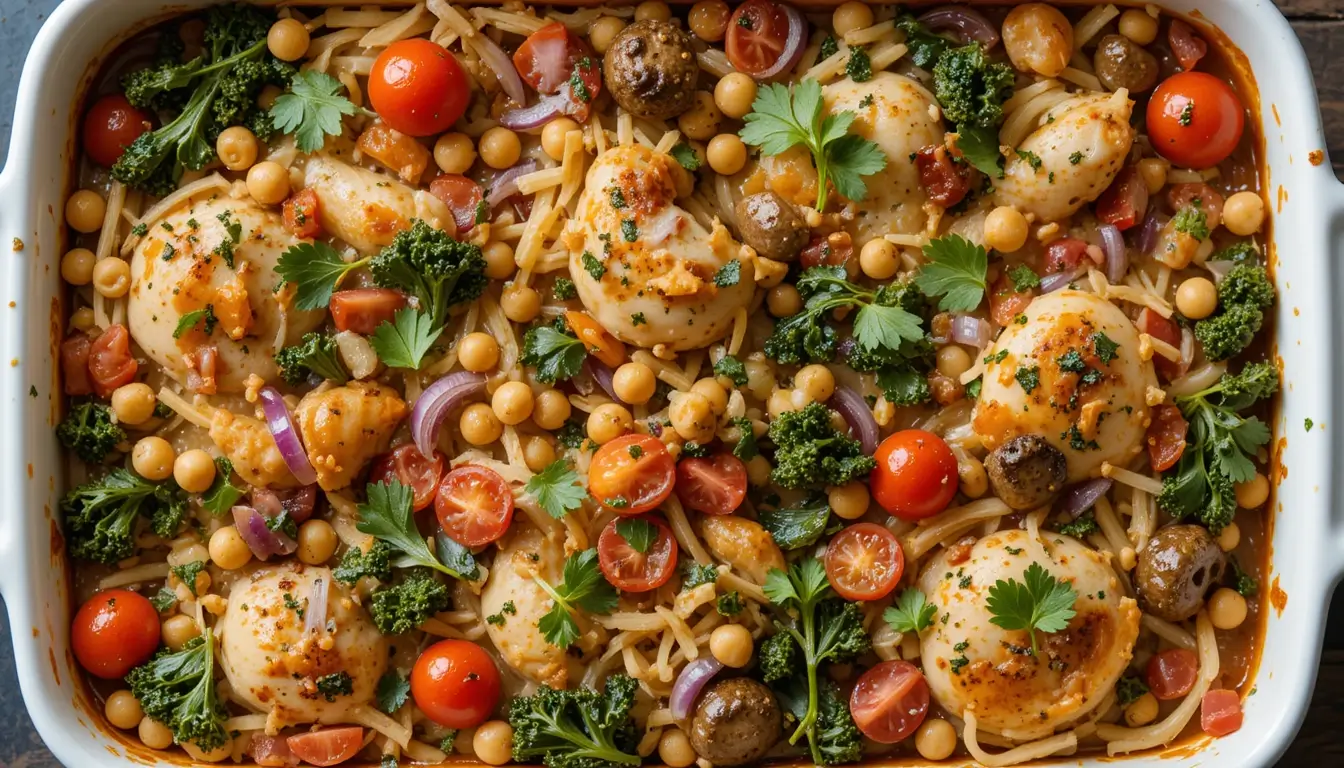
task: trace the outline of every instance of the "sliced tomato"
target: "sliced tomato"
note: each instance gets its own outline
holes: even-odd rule
[[[93,394],[93,387],[89,374],[89,355],[93,343],[87,334],[80,332],[67,337],[62,343],[60,352],[64,394],[78,396]]]
[[[1163,403],[1154,409],[1146,436],[1151,468],[1157,471],[1166,471],[1177,463],[1185,450],[1188,425],[1178,406]]]
[[[566,321],[592,354],[604,363],[614,369],[625,362],[625,349],[622,343],[605,330],[598,322],[585,312],[572,310],[565,312]]]
[[[801,252],[799,257],[801,265],[805,270],[818,266],[838,266],[846,264],[853,255],[853,247],[852,240],[849,234],[844,232],[837,232],[830,235],[816,235],[812,237],[809,243]]]
[[[451,538],[468,547],[482,546],[498,539],[506,532],[514,514],[514,498],[508,483],[497,473],[487,468],[468,464],[453,469],[445,475],[440,483],[434,503],[436,515],[443,530]]]
[[[620,517],[610,522],[601,533],[597,545],[600,567],[608,582],[621,591],[635,593],[651,591],[668,582],[676,570],[679,548],[670,528],[660,519],[650,514],[636,517]],[[651,526],[656,530],[651,541],[640,537],[648,530],[641,523]],[[644,551],[637,550],[636,545],[644,546]]]
[[[729,20],[725,42],[725,53],[735,69],[753,77],[761,75],[774,66],[786,49],[789,32],[788,16],[782,7],[771,0],[748,0],[735,10]]]
[[[411,676],[411,692],[417,707],[431,720],[444,727],[460,729],[476,727],[486,720],[495,709],[500,697],[501,681],[499,671],[491,657],[476,643],[464,640],[450,639],[437,642],[421,653],[413,668]]]
[[[731,515],[742,503],[745,498],[747,486],[747,474],[743,461],[728,453],[719,453],[711,457],[701,458],[683,458],[677,465],[676,493],[684,506],[703,514],[716,515]]]
[[[991,318],[1000,326],[1006,326],[1012,323],[1017,316],[1023,313],[1034,297],[1034,289],[1029,289],[1025,291],[1017,291],[1009,277],[1004,273],[991,285],[989,297]]]
[[[568,96],[562,111],[582,122],[587,120],[591,104],[601,91],[600,64],[587,43],[572,33],[561,22],[553,22],[530,35],[516,51],[513,58],[514,64],[523,80],[539,93],[549,95],[564,91]]]
[[[1239,730],[1243,721],[1243,712],[1240,698],[1236,691],[1227,689],[1215,689],[1207,692],[1201,702],[1201,729],[1210,736],[1221,737]]]
[[[848,526],[833,537],[828,543],[825,558],[825,568],[828,580],[835,591],[847,600],[868,601],[880,599],[890,593],[903,575],[905,563],[903,551],[896,537],[883,526],[865,522]]]
[[[884,509],[894,516],[911,521],[927,518],[945,509],[955,495],[958,488],[957,461],[947,444],[935,434],[920,429],[907,429],[889,436],[880,444],[876,452],[877,467],[870,476],[870,486],[873,496]]]
[[[329,307],[335,327],[340,331],[348,330],[365,335],[371,335],[382,322],[392,322],[396,312],[407,305],[407,297],[398,291],[389,289],[375,288],[373,289],[355,289],[333,292]]]
[[[1230,85],[1217,77],[1203,72],[1183,72],[1172,76],[1157,86],[1146,108],[1146,124],[1154,151],[1180,167],[1199,169],[1215,166],[1230,156],[1240,142],[1244,130],[1245,108]]]
[[[1207,42],[1197,35],[1189,24],[1179,19],[1173,19],[1170,24],[1168,32],[1168,42],[1182,69],[1187,71],[1192,70],[1203,57],[1207,55],[1208,47]]]
[[[1136,226],[1143,220],[1148,206],[1149,194],[1146,184],[1139,174],[1136,166],[1126,166],[1117,175],[1115,179],[1107,189],[1097,200],[1095,208],[1098,219],[1105,223],[1111,224],[1124,231]]]
[[[394,479],[412,489],[414,511],[424,510],[434,501],[446,461],[442,453],[434,450],[432,458],[426,458],[413,443],[407,443],[376,458],[372,465],[368,482],[375,484],[389,482]]]
[[[906,661],[888,660],[873,666],[860,677],[850,697],[850,711],[856,725],[865,736],[879,743],[894,744],[909,738],[925,720],[930,702],[930,694],[927,682],[918,668]]]
[[[120,158],[126,148],[140,136],[152,128],[152,122],[149,114],[135,107],[121,93],[101,97],[90,109],[84,120],[82,135],[82,147],[87,156],[100,165],[109,168]]]
[[[89,371],[95,393],[100,397],[105,398],[109,397],[115,389],[133,381],[138,370],[138,364],[130,352],[130,335],[125,326],[120,324],[109,325],[92,344],[89,351]]]
[[[131,669],[142,664],[152,656],[160,642],[160,615],[147,598],[135,592],[122,589],[109,589],[96,594],[81,606],[74,619],[71,632],[72,649],[81,666],[92,675],[105,679],[117,679],[125,676]]]
[[[956,164],[944,144],[931,144],[916,152],[915,161],[921,183],[931,201],[946,208],[956,205],[964,199],[970,188],[969,175],[969,164]]]
[[[1180,349],[1182,342],[1180,330],[1175,321],[1163,317],[1147,307],[1140,312],[1136,325],[1140,331]],[[1152,361],[1157,371],[1169,381],[1178,378],[1186,372],[1186,366],[1182,366],[1179,361],[1172,361],[1160,355],[1154,355]]]
[[[322,728],[321,730],[289,736],[285,741],[291,753],[301,761],[316,766],[334,766],[351,759],[359,752],[363,744],[363,727],[348,727]]]
[[[311,188],[305,188],[288,197],[282,205],[283,223],[297,238],[314,239],[323,233],[320,221],[320,204],[316,192]]]
[[[1181,648],[1172,648],[1160,652],[1151,658],[1146,669],[1146,681],[1152,694],[1160,700],[1174,700],[1185,696],[1194,686],[1198,673],[1198,660],[1195,652]]]
[[[1206,214],[1207,224],[1212,231],[1221,221],[1221,215],[1225,201],[1223,196],[1206,183],[1184,183],[1171,186],[1167,193],[1169,203],[1175,212],[1187,207],[1194,207]]]
[[[468,231],[475,227],[478,209],[484,198],[483,192],[479,184],[466,176],[455,174],[443,174],[433,180],[430,185],[430,194],[442,201],[452,212],[459,233]]]
[[[464,113],[472,96],[467,74],[451,53],[442,46],[423,38],[412,38],[391,43],[376,59],[369,74],[368,91],[370,103],[385,123],[400,132],[412,136],[429,136],[447,131]]]
[[[622,515],[636,515],[657,508],[672,492],[675,480],[675,460],[662,442],[648,435],[630,433],[607,442],[596,451],[590,465],[588,483],[589,492],[602,505]]]

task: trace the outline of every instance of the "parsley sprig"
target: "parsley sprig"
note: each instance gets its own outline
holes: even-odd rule
[[[530,478],[524,487],[524,491],[533,496],[552,518],[561,519],[571,512],[581,507],[587,493],[580,483],[579,476],[564,459],[557,459],[539,473]]]
[[[417,370],[421,367],[424,358],[442,332],[443,327],[435,327],[429,315],[410,308],[403,308],[395,313],[393,321],[383,321],[375,330],[369,342],[380,360],[389,367]]]
[[[326,309],[336,288],[349,272],[367,265],[371,259],[366,258],[346,263],[334,248],[322,241],[310,243],[300,243],[292,246],[279,256],[274,270],[284,282],[295,286],[295,308],[304,311]]]
[[[1037,631],[1050,634],[1064,630],[1075,615],[1073,608],[1077,595],[1070,583],[1058,580],[1038,563],[1033,562],[1024,573],[1024,582],[1020,583],[1014,579],[998,580],[988,591],[987,606],[991,614],[990,622],[1007,630],[1025,630],[1030,636],[1033,656],[1038,654]]]
[[[844,266],[818,266],[805,271],[797,282],[797,288],[806,299],[805,310],[778,324],[775,333],[766,345],[766,355],[779,360],[777,346],[786,345],[795,328],[820,328],[833,310],[850,307],[858,309],[853,321],[854,338],[860,348],[867,351],[882,349],[899,350],[903,341],[916,342],[924,337],[920,318],[889,301],[881,288],[872,291],[848,281]]]
[[[469,549],[444,535],[436,536],[437,557],[417,529],[412,508],[412,495],[410,489],[396,480],[387,483],[367,484],[367,503],[358,505],[359,520],[356,525],[358,530],[390,545],[399,556],[391,564],[399,568],[422,566],[438,571],[454,578],[469,580],[477,578],[479,569]]]
[[[297,149],[306,154],[321,150],[328,135],[339,135],[342,131],[342,118],[361,111],[351,101],[340,93],[343,86],[340,81],[320,71],[308,70],[298,72],[291,81],[290,91],[277,97],[269,112],[273,125],[283,133],[295,135]]]
[[[940,296],[939,310],[968,312],[977,308],[983,299],[987,286],[988,254],[984,247],[975,244],[957,235],[951,234],[933,240],[923,247],[923,252],[929,263],[922,267],[915,279],[917,286],[929,297]]]
[[[597,549],[587,549],[570,555],[564,566],[562,583],[553,586],[539,576],[534,576],[535,583],[553,599],[553,607],[539,621],[538,628],[549,643],[563,649],[569,647],[579,636],[579,629],[572,612],[578,608],[594,614],[608,615],[615,609],[618,599],[617,591],[600,573]]]
[[[898,597],[896,603],[884,611],[883,618],[893,630],[903,633],[918,633],[932,626],[936,612],[936,606],[928,601],[923,592],[914,588],[906,588]]]

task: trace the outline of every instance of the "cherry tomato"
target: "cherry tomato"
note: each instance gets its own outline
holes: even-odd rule
[[[80,665],[91,674],[102,679],[117,679],[125,676],[131,669],[144,663],[153,655],[160,642],[160,623],[158,613],[147,598],[137,593],[122,589],[109,589],[96,594],[81,606],[74,619],[71,634],[73,652]]]
[[[1140,176],[1136,166],[1127,166],[1121,170],[1106,191],[1098,198],[1095,209],[1098,219],[1105,223],[1112,224],[1123,232],[1139,224],[1144,218],[1148,204],[1149,196],[1146,184]]]
[[[1146,434],[1146,440],[1150,457],[1150,464],[1154,470],[1164,471],[1174,466],[1180,459],[1186,446],[1187,423],[1178,406],[1163,403],[1154,409],[1151,422]]]
[[[87,334],[80,332],[67,337],[62,343],[60,351],[64,394],[75,396],[89,395],[93,392],[92,383],[89,376],[89,357],[92,341]]]
[[[141,135],[153,127],[149,114],[135,107],[121,93],[101,97],[90,109],[84,120],[82,135],[84,152],[95,162],[104,167],[111,167],[121,156],[126,148]]]
[[[468,464],[453,469],[442,478],[434,503],[436,515],[445,533],[459,543],[469,547],[476,547],[495,541],[506,532],[514,514],[514,498],[507,482],[497,473],[487,468]]]
[[[735,10],[729,20],[725,42],[725,52],[734,68],[755,78],[773,67],[785,51],[789,30],[788,16],[782,7],[771,0],[748,0]]]
[[[463,115],[470,100],[470,87],[466,74],[453,55],[442,46],[422,38],[412,38],[391,43],[376,59],[369,76],[368,93],[371,104],[384,122],[397,131],[414,136],[429,136],[446,131]]]
[[[89,351],[89,372],[91,376],[94,390],[99,397],[108,398],[117,387],[133,382],[139,365],[130,353],[130,335],[125,326],[120,324],[115,324],[108,327],[92,344]]]
[[[1231,155],[1241,140],[1245,122],[1244,108],[1237,95],[1227,83],[1212,75],[1200,72],[1184,72],[1172,76],[1158,85],[1147,106],[1146,121],[1153,148],[1163,157],[1181,167],[1203,169],[1217,165]]]
[[[320,203],[315,191],[310,187],[302,189],[285,200],[282,207],[284,225],[297,237],[305,239],[317,238],[322,232],[320,221]]]
[[[846,264],[853,255],[853,249],[852,240],[848,233],[841,232],[830,235],[815,235],[801,252],[799,257],[801,266],[805,269],[823,265],[830,266],[837,266]]]
[[[1149,308],[1144,308],[1140,313],[1136,325],[1140,331],[1180,349],[1182,344],[1181,333],[1175,321],[1163,317]],[[1189,364],[1184,366],[1178,361],[1172,361],[1160,355],[1154,355],[1152,361],[1158,373],[1169,381],[1184,375]]]
[[[383,321],[391,322],[396,312],[407,305],[406,295],[394,290],[378,288],[335,291],[332,295],[329,306],[333,322],[338,331],[348,330],[365,335],[371,335]]]
[[[921,182],[930,200],[946,208],[960,203],[969,191],[969,165],[954,163],[952,158],[946,147],[941,144],[931,144],[919,150],[915,157],[915,161]]]
[[[411,676],[411,692],[416,705],[429,719],[442,726],[455,729],[473,728],[484,722],[495,709],[500,696],[501,686],[500,674],[491,658],[479,645],[466,640],[447,639],[438,642],[423,651],[414,665]]]
[[[333,766],[351,759],[357,754],[363,745],[364,732],[362,727],[352,726],[348,727],[324,728],[317,731],[303,733],[287,737],[285,741],[290,753],[305,763],[317,766]]]
[[[888,660],[873,666],[860,677],[850,697],[850,711],[859,730],[870,739],[885,744],[895,744],[911,736],[925,720],[930,701],[929,687],[921,671],[912,664],[899,660]]]
[[[591,49],[582,39],[572,33],[560,22],[553,22],[530,35],[515,52],[513,62],[523,80],[539,93],[548,95],[571,89],[563,111],[581,122],[586,121],[592,102],[601,91],[601,78],[599,66]],[[586,93],[574,93],[572,89],[573,79],[576,75]]]
[[[428,507],[435,499],[445,463],[445,456],[436,450],[431,458],[426,458],[414,444],[408,443],[378,457],[373,462],[368,482],[373,484],[389,482],[394,479],[413,490],[413,509],[418,512]]]
[[[633,518],[618,518],[610,522],[601,533],[597,545],[600,567],[608,582],[621,591],[634,593],[651,591],[668,582],[676,569],[679,548],[670,528],[661,520],[649,514]],[[643,552],[638,551],[621,531],[643,520],[656,528],[656,537]]]
[[[911,521],[927,518],[943,510],[954,497],[958,487],[957,460],[943,440],[930,432],[910,428],[891,435],[880,444],[875,455],[877,467],[870,477],[870,486],[874,497],[882,507],[894,516]]]
[[[847,600],[867,601],[881,599],[893,590],[903,574],[905,563],[903,550],[895,536],[883,526],[865,522],[848,526],[833,537],[828,544],[825,557],[825,568],[828,580],[835,591]]]
[[[1168,42],[1182,69],[1187,71],[1192,70],[1203,57],[1207,54],[1208,46],[1204,40],[1195,34],[1193,28],[1183,20],[1173,19],[1170,24],[1168,32]]]
[[[468,177],[455,174],[443,174],[433,180],[430,185],[430,194],[442,201],[452,212],[458,233],[469,231],[475,226],[478,209],[484,198],[481,186]]]
[[[1240,698],[1236,691],[1227,689],[1215,689],[1207,692],[1201,702],[1201,729],[1210,736],[1221,737],[1239,730],[1244,720]]]
[[[747,487],[747,475],[744,463],[730,453],[719,453],[711,457],[682,459],[677,465],[676,493],[684,506],[703,514],[716,515],[728,515],[737,509],[744,500]]]
[[[1023,313],[1034,297],[1034,289],[1029,289],[1025,291],[1017,291],[1009,277],[1005,274],[999,277],[990,287],[990,314],[992,319],[1001,326],[1006,326],[1013,322],[1017,316]]]
[[[623,344],[606,331],[598,322],[585,312],[571,310],[565,312],[566,321],[590,352],[601,361],[613,369],[620,366],[625,360],[625,350]]]
[[[675,480],[675,461],[663,443],[652,436],[630,433],[617,438],[601,446],[595,453],[589,468],[589,493],[604,506],[622,515],[635,515],[655,509],[671,494]]]
[[[1146,668],[1146,681],[1152,694],[1160,700],[1174,700],[1185,696],[1194,686],[1198,673],[1198,660],[1196,654],[1192,651],[1181,648],[1172,648],[1160,652],[1151,658]]]
[[[1216,227],[1221,220],[1221,215],[1225,201],[1223,196],[1206,183],[1183,183],[1171,186],[1167,193],[1169,203],[1173,211],[1178,211],[1183,208],[1192,206],[1205,213],[1208,225],[1211,230]]]

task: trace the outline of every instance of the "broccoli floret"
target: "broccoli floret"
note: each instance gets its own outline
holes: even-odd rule
[[[1116,683],[1116,691],[1118,702],[1123,708],[1149,692],[1149,688],[1139,676],[1127,674]]]
[[[844,435],[832,426],[829,408],[819,403],[813,403],[800,410],[783,413],[770,424],[769,436],[775,447],[775,465],[770,478],[778,485],[792,489],[826,486],[837,486],[865,476],[876,467],[875,459],[864,454],[861,443]]]
[[[305,383],[312,373],[341,385],[349,380],[349,375],[340,359],[338,347],[333,335],[314,332],[309,332],[303,336],[300,344],[281,349],[274,356],[282,378],[293,387]]]
[[[838,333],[817,314],[808,312],[800,312],[793,316],[779,321],[770,337],[766,340],[763,348],[766,356],[782,364],[795,364],[811,362],[828,362],[834,358],[838,342]]]
[[[565,690],[555,690],[543,684],[533,696],[517,696],[510,702],[508,720],[514,730],[512,754],[516,763],[533,763],[539,758],[547,768],[607,768],[620,765],[638,766],[642,762],[636,751],[638,740],[635,725],[630,715],[637,685],[633,678],[623,674],[614,674],[607,678],[603,693],[583,686]]]
[[[897,28],[906,34],[906,44],[910,50],[912,62],[917,66],[926,70],[931,69],[946,50],[955,44],[946,38],[931,33],[913,14],[907,12],[900,14],[895,23]]]
[[[689,591],[705,584],[716,583],[720,574],[717,568],[711,564],[702,565],[691,561],[683,575],[681,591]]]
[[[325,675],[316,679],[315,684],[317,691],[324,697],[327,702],[334,702],[337,696],[353,696],[353,680],[347,672],[342,671],[336,673]]]
[[[382,634],[391,635],[403,634],[418,627],[434,614],[447,609],[450,604],[449,587],[436,579],[428,569],[409,569],[402,580],[397,584],[380,589],[373,593],[369,611],[374,624]]]
[[[99,479],[77,487],[64,498],[62,506],[70,552],[77,558],[111,565],[135,554],[134,530],[137,517],[142,514],[150,517],[156,533],[171,539],[186,510],[186,499],[173,483],[156,484],[143,479],[120,467]],[[173,523],[172,530],[167,530],[168,523]]]
[[[765,683],[773,682],[791,677],[798,669],[799,648],[796,642],[788,632],[782,630],[762,641],[758,654],[758,663]]]
[[[202,635],[191,640],[177,653],[163,649],[147,663],[132,670],[126,677],[132,693],[138,700],[145,714],[166,725],[172,730],[175,743],[191,742],[206,752],[221,746],[229,738],[223,726],[229,714],[218,694],[214,677],[215,653],[213,630],[207,626]]]
[[[1255,306],[1239,305],[1226,308],[1218,314],[1196,323],[1194,327],[1194,336],[1200,343],[1207,358],[1216,362],[1228,360],[1244,351],[1253,341],[1263,322],[1263,312]]]
[[[1066,524],[1059,526],[1058,531],[1059,533],[1081,539],[1100,530],[1092,511],[1088,510],[1076,519]]]
[[[376,539],[367,553],[357,547],[353,547],[346,552],[338,566],[333,570],[333,576],[338,581],[353,586],[363,577],[371,577],[383,582],[389,582],[392,578],[391,556],[394,550],[382,539]]]
[[[961,127],[989,128],[997,126],[1003,119],[1003,102],[1011,93],[1015,78],[1012,68],[1004,64],[991,62],[982,47],[977,42],[968,45],[947,50],[940,57],[933,70],[936,97],[946,117]]]
[[[1239,241],[1221,249],[1209,257],[1207,261],[1229,261],[1240,264],[1256,264],[1259,260],[1259,253],[1252,241]]]
[[[834,683],[825,680],[819,687],[819,705],[815,738],[824,764],[829,765],[856,762],[862,757],[863,743],[861,734],[852,717],[846,700],[842,697]]]
[[[382,287],[399,289],[417,298],[420,310],[428,314],[434,327],[441,327],[446,320],[449,306],[478,299],[489,281],[485,274],[486,263],[479,245],[458,241],[444,231],[435,229],[422,220],[416,219],[410,229],[399,232],[390,245],[371,261],[369,268],[376,283]]]
[[[1223,306],[1253,306],[1263,310],[1272,306],[1275,298],[1275,290],[1264,268],[1253,264],[1240,264],[1232,269],[1219,285],[1217,289],[1219,304]]]
[[[56,433],[59,440],[65,447],[74,451],[79,458],[88,463],[101,463],[117,444],[127,440],[127,433],[113,422],[110,408],[100,403],[89,402],[75,406],[58,427]]]

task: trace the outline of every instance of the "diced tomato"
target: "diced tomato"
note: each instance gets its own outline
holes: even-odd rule
[[[930,694],[927,682],[920,670],[908,662],[899,660],[879,662],[860,677],[851,695],[849,705],[855,724],[864,735],[877,742],[885,744],[896,744],[910,737],[925,720],[930,702]]]
[[[1221,215],[1225,201],[1221,194],[1205,183],[1184,183],[1171,186],[1167,193],[1169,202],[1174,212],[1186,207],[1193,207],[1205,213],[1208,226],[1212,231],[1221,221]]]
[[[579,340],[583,342],[591,354],[613,369],[618,367],[625,362],[625,349],[622,343],[605,330],[598,322],[585,312],[572,310],[565,312],[566,321],[575,332]]]
[[[1140,312],[1136,325],[1140,331],[1179,349],[1182,343],[1181,332],[1175,321],[1163,317],[1147,307]],[[1188,366],[1182,366],[1179,361],[1171,361],[1161,355],[1154,354],[1152,360],[1157,371],[1169,381],[1184,375]]]
[[[147,661],[159,645],[160,639],[159,615],[147,598],[137,593],[122,589],[109,589],[96,594],[81,606],[72,624],[71,645],[76,658],[84,669],[97,677],[110,680],[123,677],[133,668]]]
[[[110,167],[120,158],[126,147],[141,135],[152,128],[152,122],[149,114],[135,107],[121,93],[101,97],[91,108],[85,118],[82,132],[84,152],[95,162],[104,167]]]
[[[105,398],[109,397],[115,389],[133,381],[138,370],[138,364],[130,352],[130,335],[124,325],[115,324],[110,326],[93,342],[89,352],[89,371],[95,393],[100,397]]]
[[[187,354],[185,358],[188,367],[186,384],[189,391],[202,394],[215,394],[217,387],[217,377],[219,365],[219,358],[217,348],[212,345],[204,345]]]
[[[847,600],[869,601],[883,598],[894,589],[904,572],[905,562],[903,550],[895,535],[883,526],[872,523],[858,523],[847,527],[834,536],[828,543],[825,556],[825,569],[829,583],[836,592]]]
[[[363,745],[363,727],[336,727],[290,736],[286,740],[289,750],[303,762],[322,767],[337,765],[354,757]]]
[[[789,19],[783,8],[772,0],[747,0],[735,10],[729,20],[725,44],[725,53],[735,69],[753,77],[761,75],[773,67],[786,50],[789,33]]]
[[[591,104],[601,91],[601,76],[599,66],[591,49],[582,39],[572,33],[561,22],[553,22],[530,35],[515,52],[513,59],[515,66],[523,80],[539,93],[549,95],[568,88],[569,102],[564,111],[581,122],[587,120]]]
[[[92,341],[87,334],[80,332],[67,337],[62,343],[60,351],[64,394],[75,396],[92,395],[93,387],[89,374],[89,358]]]
[[[1046,247],[1045,273],[1050,274],[1064,272],[1070,272],[1076,269],[1086,255],[1088,243],[1080,239],[1071,237],[1064,237],[1053,241]]]
[[[413,510],[418,511],[426,508],[434,501],[446,461],[442,453],[434,450],[432,458],[426,458],[413,443],[407,443],[374,459],[368,481],[375,484],[389,482],[394,479],[413,490]]]
[[[607,581],[622,591],[635,593],[651,591],[668,582],[676,569],[679,548],[667,524],[651,514],[634,518],[617,517],[605,527],[598,540],[599,565]],[[650,542],[638,537],[645,524],[654,527],[654,536]],[[644,546],[642,552],[636,545]]]
[[[655,509],[671,494],[675,481],[675,461],[663,443],[650,435],[627,434],[605,443],[595,453],[589,468],[588,485],[590,494],[605,507],[621,515],[632,516]]]
[[[310,187],[302,189],[285,200],[282,206],[284,224],[297,238],[311,239],[318,237],[322,232],[320,221],[320,203],[315,191]]]
[[[970,188],[968,164],[956,164],[945,146],[940,144],[931,144],[918,151],[915,160],[921,183],[931,201],[946,208],[956,205],[964,199]]]
[[[430,185],[430,193],[444,203],[452,212],[457,229],[459,233],[467,232],[475,226],[478,209],[484,198],[480,185],[466,176],[455,174],[443,174],[433,180]]]
[[[1146,184],[1140,176],[1136,166],[1128,166],[1121,170],[1109,187],[1098,199],[1095,208],[1098,219],[1105,223],[1113,224],[1122,232],[1137,225],[1142,221],[1147,209],[1149,196]]]
[[[1183,648],[1172,648],[1160,652],[1151,658],[1146,669],[1146,681],[1150,690],[1156,698],[1163,701],[1177,699],[1186,695],[1193,687],[1198,675],[1198,660],[1194,652]]]
[[[414,138],[381,123],[373,123],[361,133],[356,145],[364,152],[385,167],[397,173],[402,180],[411,185],[418,185],[421,177],[430,160],[430,152],[426,147]]]
[[[1243,722],[1243,712],[1240,698],[1236,691],[1227,689],[1215,689],[1207,692],[1201,702],[1201,729],[1210,736],[1219,737],[1225,736],[1239,730]]]
[[[731,515],[742,503],[745,498],[747,486],[747,475],[744,463],[731,454],[721,452],[711,457],[701,458],[683,458],[677,466],[676,494],[686,507],[701,513],[711,515]]]
[[[498,539],[507,531],[515,510],[514,499],[508,484],[499,474],[488,468],[468,464],[460,466],[447,473],[440,482],[434,503],[436,516],[445,534],[464,546],[471,547],[482,546]]]
[[[846,264],[853,255],[853,248],[852,239],[849,233],[841,231],[825,235],[814,235],[808,244],[799,255],[802,268],[807,269],[818,266],[837,266]]]
[[[1016,317],[1023,313],[1034,297],[1036,290],[1017,291],[1009,277],[1005,274],[999,277],[991,286],[989,298],[991,318],[1000,326],[1006,326],[1013,322]]]
[[[1188,425],[1178,406],[1167,404],[1156,406],[1153,412],[1151,423],[1147,431],[1146,440],[1150,457],[1150,464],[1154,470],[1163,471],[1169,469],[1177,463],[1185,450]]]
[[[1168,32],[1168,42],[1183,70],[1191,71],[1208,52],[1208,44],[1196,34],[1190,25],[1179,19],[1173,19],[1170,24]]]
[[[371,335],[379,325],[386,321],[391,323],[396,312],[407,305],[406,295],[394,290],[377,288],[344,290],[333,293],[329,307],[335,327],[340,331],[348,330],[364,335]]]
[[[269,737],[260,732],[255,732],[246,751],[257,765],[266,768],[288,768],[299,765],[299,759],[290,750],[285,737]]]
[[[906,429],[888,437],[878,446],[875,458],[878,466],[869,477],[873,497],[889,514],[910,521],[921,520],[941,512],[956,494],[959,482],[956,459],[947,444],[935,434],[920,429]]]

